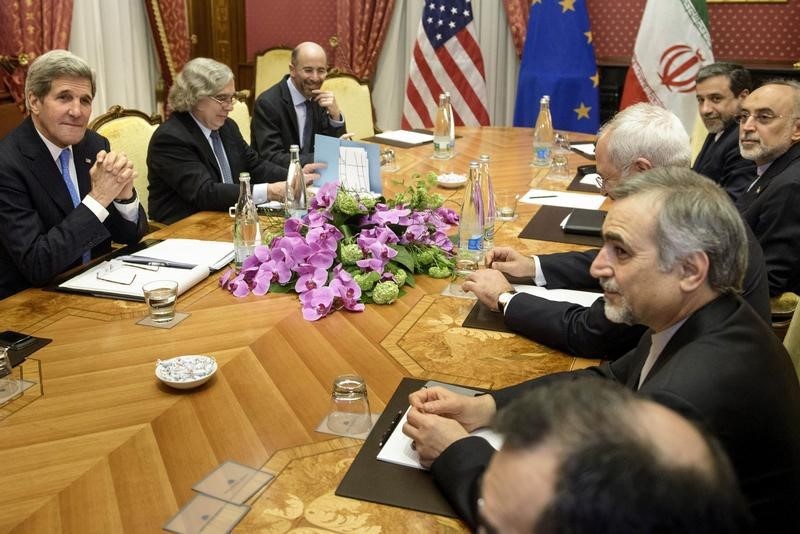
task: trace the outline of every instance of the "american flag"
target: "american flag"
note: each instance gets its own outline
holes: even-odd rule
[[[402,128],[432,127],[436,112],[439,94],[449,91],[456,125],[489,125],[484,66],[481,51],[476,39],[470,0],[428,0],[424,9],[411,61],[402,122]]]

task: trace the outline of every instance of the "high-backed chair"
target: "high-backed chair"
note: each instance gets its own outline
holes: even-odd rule
[[[800,379],[800,304],[795,309],[784,339],[784,344],[790,355],[799,379]]]
[[[289,65],[291,61],[291,55],[292,49],[287,47],[274,47],[256,55],[255,76],[255,92],[254,97],[257,98],[264,91],[282,79],[283,76],[289,73]]]
[[[333,92],[337,102],[344,115],[348,133],[353,133],[353,139],[361,139],[375,135],[374,117],[370,90],[368,85],[352,75],[341,73],[331,73],[322,84],[322,89]]]
[[[229,113],[229,117],[236,123],[245,141],[250,145],[251,135],[251,118],[247,102],[250,93],[249,90],[242,90],[237,93],[237,99],[234,105],[233,110]]]
[[[146,162],[148,147],[151,136],[162,120],[161,116],[157,114],[150,116],[143,112],[132,109],[126,109],[118,105],[114,105],[105,113],[97,117],[89,124],[89,128],[109,139],[112,150],[123,152],[133,163],[138,175],[134,183],[140,202],[146,211],[148,204],[148,191],[147,166]]]

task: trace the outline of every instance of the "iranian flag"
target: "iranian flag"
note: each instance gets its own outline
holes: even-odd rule
[[[708,25],[708,15],[705,0],[648,0],[642,18],[638,32],[630,67],[626,77],[620,109],[639,102],[649,102],[669,109],[680,118],[688,132],[692,133],[698,113],[695,92],[695,79],[700,67],[714,62]]]

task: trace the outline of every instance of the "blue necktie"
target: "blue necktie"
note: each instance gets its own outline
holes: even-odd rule
[[[72,180],[69,172],[70,150],[68,149],[63,149],[59,156],[59,160],[61,169],[61,173],[70,195],[74,207],[77,207],[80,202],[79,195],[75,185]],[[82,254],[82,263],[88,263],[91,259],[91,251],[89,250]]]
[[[69,170],[70,153],[70,149],[64,149],[59,156],[62,176],[69,192],[74,208],[80,203],[80,199],[74,183],[71,178]]]
[[[233,183],[231,170],[223,148],[223,146],[218,131],[212,131],[210,135],[211,137],[213,149],[219,163],[221,172],[222,173],[223,183],[229,184]]]

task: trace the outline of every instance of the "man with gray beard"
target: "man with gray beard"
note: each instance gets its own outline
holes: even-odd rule
[[[800,292],[800,162],[800,83],[793,80],[775,80],[767,83],[749,95],[742,104],[742,111],[738,117],[740,150],[743,157],[757,164],[757,176],[738,200],[736,206],[761,244],[766,264],[770,296],[775,297],[786,291]]]
[[[608,318],[633,322],[649,327],[634,350],[616,360],[583,370],[555,374],[476,397],[461,396],[438,386],[411,393],[407,423],[402,429],[411,439],[423,465],[430,465],[435,480],[456,511],[469,522],[473,522],[479,479],[495,451],[486,441],[467,433],[490,423],[496,411],[526,391],[555,380],[574,380],[588,375],[618,382],[699,422],[721,441],[732,462],[760,532],[800,532],[800,517],[795,510],[800,498],[800,385],[787,352],[766,323],[738,295],[747,259],[745,225],[723,189],[687,168],[664,167],[635,174],[614,188],[615,200],[603,225],[604,244],[591,265],[591,273],[603,286]],[[619,506],[636,505],[620,501]]]

